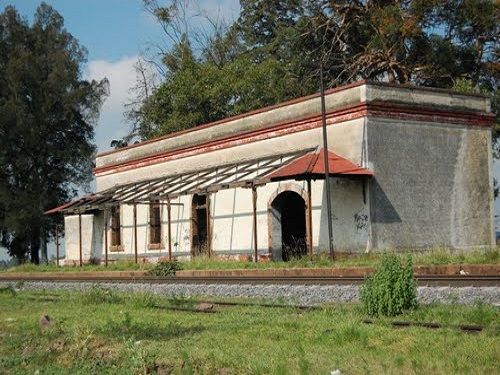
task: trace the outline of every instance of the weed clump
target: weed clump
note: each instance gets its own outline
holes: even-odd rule
[[[154,308],[159,306],[160,302],[158,296],[152,293],[146,292],[142,292],[144,293],[138,293],[133,295],[131,298],[133,306],[137,307],[138,308]]]
[[[109,289],[104,288],[97,285],[92,285],[89,289],[85,290],[82,294],[82,300],[87,304],[101,304],[106,303],[113,304],[117,304],[122,302],[122,298],[118,294],[113,291]]]
[[[400,314],[405,310],[413,309],[417,307],[417,287],[413,272],[412,256],[407,257],[406,264],[403,264],[397,256],[393,254],[384,254],[381,258],[380,262],[373,275],[367,279],[361,288],[361,299],[365,312],[371,316],[394,316]]]
[[[157,263],[152,269],[148,271],[148,275],[159,277],[175,276],[176,272],[177,271],[183,269],[177,260],[162,260]]]

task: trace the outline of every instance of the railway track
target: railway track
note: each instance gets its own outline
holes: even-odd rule
[[[41,276],[19,275],[12,275],[4,274],[0,275],[0,282],[67,282],[116,283],[140,283],[163,284],[235,284],[239,285],[244,284],[294,285],[359,285],[364,281],[364,277],[298,276],[281,276],[277,277],[259,276],[196,276],[185,277],[177,276],[163,278],[147,276],[127,276],[119,275],[111,277],[107,276],[103,277],[92,275],[65,275],[62,272],[55,277],[52,275]],[[500,287],[500,276],[483,276],[479,275],[473,276],[433,276],[420,276],[416,277],[419,286],[424,286],[479,287],[489,286]]]

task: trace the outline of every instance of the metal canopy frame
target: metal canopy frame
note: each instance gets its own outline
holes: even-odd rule
[[[253,159],[225,165],[206,168],[195,171],[180,173],[138,182],[130,183],[114,187],[101,192],[89,195],[55,209],[46,213],[52,213],[61,212],[67,214],[80,214],[97,210],[101,210],[122,204],[134,205],[141,204],[146,204],[154,200],[168,200],[170,205],[177,205],[171,200],[184,195],[215,192],[219,190],[241,187],[251,187],[264,184],[271,181],[267,176],[279,168],[316,149],[310,148],[303,150]]]

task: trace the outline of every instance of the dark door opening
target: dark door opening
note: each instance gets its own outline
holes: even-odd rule
[[[208,254],[208,232],[207,221],[208,217],[207,212],[207,196],[195,194],[192,201],[192,251],[193,255]]]
[[[272,203],[272,207],[279,213],[279,224],[281,227],[281,235],[282,257],[283,261],[287,261],[293,258],[297,258],[307,254],[306,237],[306,212],[305,201],[298,193],[291,191],[286,191],[279,194]]]

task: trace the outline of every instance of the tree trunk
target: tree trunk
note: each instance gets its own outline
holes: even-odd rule
[[[39,264],[40,262],[39,254],[40,246],[40,227],[36,225],[33,226],[32,230],[30,244],[30,254],[31,262],[35,264]]]
[[[47,238],[47,232],[45,228],[41,228],[40,235],[41,233],[40,240],[41,246],[40,250],[41,256],[41,262],[45,264],[48,264],[48,257]]]

